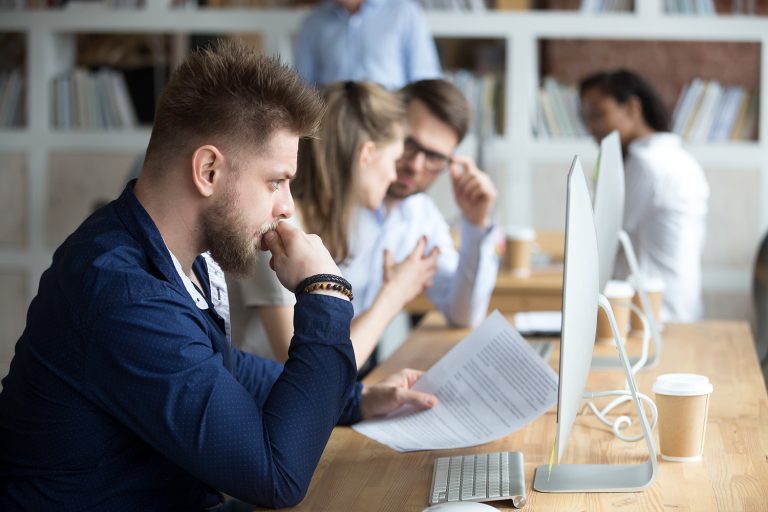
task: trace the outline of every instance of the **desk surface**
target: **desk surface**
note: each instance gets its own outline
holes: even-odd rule
[[[725,322],[705,322],[696,324],[666,326],[664,351],[659,368],[638,374],[638,389],[649,394],[655,376],[660,373],[686,372],[707,374],[714,385],[708,421],[703,462],[676,463],[659,460],[658,479],[649,489],[640,493],[547,494],[532,491],[531,486],[535,466],[547,463],[555,432],[555,413],[553,409],[530,425],[498,441],[469,449],[398,453],[367,438],[347,427],[336,427],[319,465],[306,498],[296,511],[379,511],[398,512],[419,511],[426,507],[433,461],[436,456],[503,450],[520,450],[525,456],[528,505],[522,510],[668,510],[768,510],[768,399],[748,327],[745,323]],[[563,461],[567,463],[633,463],[646,459],[645,443],[622,443],[590,414],[577,417]],[[466,330],[449,330],[443,327],[439,315],[432,313],[395,354],[371,374],[365,381],[375,381],[404,366],[426,369],[466,334]],[[614,389],[622,386],[621,373],[592,371],[589,383],[589,389]],[[514,510],[509,501],[499,501],[491,505],[502,510]],[[558,355],[556,349],[549,362],[556,368]]]
[[[544,310],[561,310],[562,298],[563,268],[561,264],[554,264],[546,267],[534,267],[530,276],[524,277],[518,276],[504,270],[500,270],[489,306],[489,312],[497,309],[506,314],[524,311]],[[425,294],[421,294],[405,306],[405,310],[411,313],[426,313],[435,309]]]

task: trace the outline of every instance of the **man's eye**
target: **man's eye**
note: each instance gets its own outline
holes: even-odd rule
[[[274,180],[270,182],[270,186],[272,187],[274,191],[277,191],[282,180]]]

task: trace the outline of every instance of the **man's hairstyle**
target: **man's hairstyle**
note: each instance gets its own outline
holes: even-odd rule
[[[413,82],[402,88],[401,92],[407,105],[413,100],[419,100],[426,106],[430,113],[444,123],[451,127],[458,137],[458,143],[462,140],[468,131],[471,118],[471,112],[469,104],[462,92],[455,86],[449,82],[439,79],[429,79]]]
[[[346,260],[349,255],[349,230],[353,220],[352,215],[358,205],[357,196],[361,172],[359,161],[361,146],[369,140],[379,147],[395,142],[403,136],[406,119],[405,106],[399,94],[388,91],[381,86],[373,83],[348,81],[329,84],[323,88],[322,95],[327,106],[319,131],[319,137],[300,141],[299,147],[297,175],[291,186],[306,231],[319,235],[335,260],[340,263]]]
[[[314,134],[322,114],[323,104],[318,94],[303,83],[296,72],[282,64],[278,59],[260,55],[240,40],[218,40],[213,45],[190,54],[172,74],[159,99],[146,159],[149,168],[162,169],[168,159],[173,159],[204,144],[213,144],[228,150],[230,159],[236,161],[241,151],[258,151],[265,146],[276,131],[284,129],[300,137]]]
[[[654,88],[636,73],[622,69],[618,70],[599,72],[582,79],[579,85],[580,96],[584,95],[587,90],[596,89],[604,94],[613,98],[620,104],[624,104],[630,97],[637,97],[641,104],[643,118],[652,129],[659,132],[669,131],[670,118],[669,113]]]

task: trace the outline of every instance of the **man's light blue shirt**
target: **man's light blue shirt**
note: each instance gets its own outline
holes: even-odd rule
[[[414,81],[442,76],[435,45],[420,7],[411,0],[365,0],[358,11],[351,15],[335,1],[326,1],[313,10],[301,26],[294,59],[298,72],[308,83],[319,85],[342,80],[369,81],[376,82],[390,89],[396,89]]]
[[[339,267],[355,289],[354,309],[356,315],[370,308],[383,283],[383,251],[388,248],[395,262],[400,262],[412,252],[421,236],[426,236],[428,242],[426,252],[436,245],[440,250],[438,268],[427,294],[432,303],[443,313],[450,324],[458,326],[476,325],[485,318],[489,301],[495,285],[499,263],[496,251],[496,230],[492,227],[486,230],[462,219],[460,232],[461,244],[459,252],[455,248],[448,224],[432,199],[424,193],[418,193],[398,202],[385,212],[384,206],[378,210],[360,209],[350,236],[350,258]]]

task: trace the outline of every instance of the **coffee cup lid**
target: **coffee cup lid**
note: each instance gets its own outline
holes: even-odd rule
[[[702,375],[682,373],[672,373],[658,376],[653,386],[653,392],[657,394],[676,396],[693,396],[707,394],[713,392],[713,386],[709,381],[708,377]]]
[[[650,292],[664,292],[666,288],[664,280],[658,277],[642,277],[642,284],[645,291]],[[637,280],[635,276],[630,276],[627,281],[633,286],[637,289]]]
[[[626,281],[610,280],[606,285],[604,291],[604,295],[609,298],[632,298],[634,294],[634,287]]]
[[[533,228],[521,226],[507,226],[505,229],[505,234],[507,238],[519,240],[532,241],[535,237],[535,231]]]

